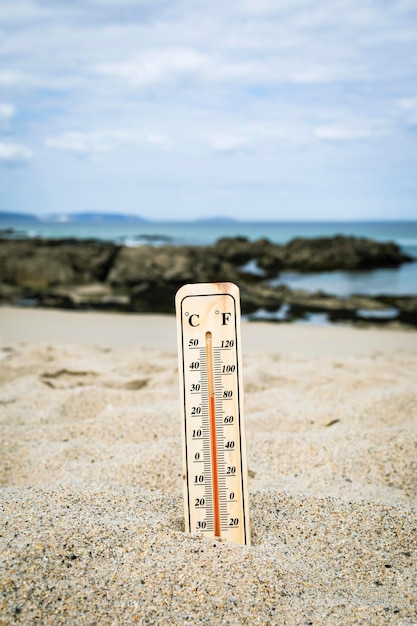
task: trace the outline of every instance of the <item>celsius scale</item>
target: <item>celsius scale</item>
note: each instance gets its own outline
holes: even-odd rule
[[[241,339],[240,334],[240,300],[238,286],[227,283],[205,283],[184,285],[176,294],[180,390],[181,398],[184,498],[185,521],[186,531],[241,544],[250,545],[250,531],[245,430],[244,425]]]

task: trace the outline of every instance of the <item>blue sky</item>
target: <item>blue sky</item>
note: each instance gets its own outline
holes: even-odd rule
[[[217,215],[256,220],[417,219],[417,0],[233,0],[71,0],[0,0],[0,209],[41,214],[78,211],[117,211],[157,219],[186,219]]]

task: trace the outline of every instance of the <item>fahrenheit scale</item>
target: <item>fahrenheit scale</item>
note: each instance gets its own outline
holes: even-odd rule
[[[243,407],[242,361],[240,331],[240,300],[238,287],[231,283],[202,283],[183,286],[176,294],[180,389],[181,399],[185,523],[187,532],[200,532],[210,537],[218,537],[234,543],[250,544],[250,528],[247,477],[246,446]]]

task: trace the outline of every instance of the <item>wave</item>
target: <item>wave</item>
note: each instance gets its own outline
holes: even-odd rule
[[[119,237],[115,239],[115,243],[123,245],[127,247],[137,247],[143,245],[149,245],[158,246],[163,245],[170,244],[174,243],[174,239],[168,235],[150,234],[144,234],[142,235],[133,235]]]

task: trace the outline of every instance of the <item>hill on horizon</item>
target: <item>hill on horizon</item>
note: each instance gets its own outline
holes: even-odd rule
[[[39,222],[38,218],[34,215],[25,213],[16,213],[9,211],[0,211],[0,223],[5,223],[9,221],[17,222]]]
[[[140,216],[115,213],[87,212],[61,213],[39,215],[15,212],[0,211],[0,222],[17,222],[70,223],[88,223],[143,222],[149,221]]]
[[[137,215],[120,213],[96,212],[73,212],[53,213],[44,215],[6,211],[0,211],[0,223],[10,223],[23,222],[63,224],[70,223],[95,224],[102,223],[148,223],[154,221]],[[199,218],[190,219],[186,221],[204,224],[217,224],[238,223],[240,220],[236,218],[227,216],[208,216]]]

